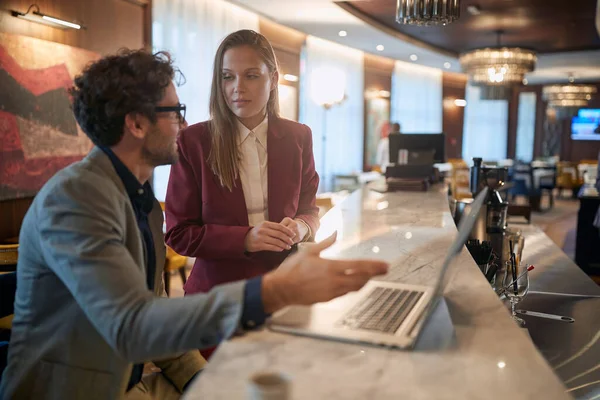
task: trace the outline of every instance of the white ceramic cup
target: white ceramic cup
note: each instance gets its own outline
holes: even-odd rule
[[[289,377],[283,373],[272,371],[262,371],[251,375],[248,386],[248,400],[289,400],[291,397],[290,393],[291,389],[291,382]]]

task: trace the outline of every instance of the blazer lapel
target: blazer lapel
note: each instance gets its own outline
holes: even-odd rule
[[[283,134],[280,132],[277,118],[270,118],[269,121],[267,136],[267,155],[268,163],[267,167],[268,175],[268,208],[269,220],[273,222],[280,222],[284,217],[283,213],[284,201],[283,194],[281,189],[283,179],[285,179],[286,161],[288,156],[284,145]]]

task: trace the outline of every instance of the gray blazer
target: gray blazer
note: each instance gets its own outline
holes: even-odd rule
[[[244,282],[239,282],[220,286],[209,293],[170,300],[157,295],[163,292],[162,275],[165,253],[162,229],[163,217],[158,201],[149,217],[156,247],[156,294],[146,289],[144,245],[129,198],[119,177],[105,153],[95,147],[85,159],[60,171],[41,189],[26,215],[21,229],[14,319],[7,366],[0,385],[0,399],[119,399],[124,394],[134,363],[153,360],[180,390],[205,363],[196,349],[212,346],[238,330],[242,309]]]

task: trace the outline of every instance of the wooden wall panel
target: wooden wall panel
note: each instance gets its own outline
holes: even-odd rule
[[[18,237],[22,221],[24,216],[34,198],[25,198],[23,199],[9,200],[0,202],[0,245],[6,238],[11,238]]]
[[[290,53],[300,54],[303,45],[307,35],[301,32],[285,26],[276,23],[270,20],[263,18],[259,18],[259,30],[271,43],[274,48],[285,50]]]
[[[464,119],[464,107],[459,107],[454,104],[454,99],[465,99],[466,85],[467,79],[466,75],[453,73],[444,72],[442,81],[443,87],[442,96],[443,100],[443,131],[446,135],[446,158],[462,158],[462,150]]]
[[[259,30],[270,42],[273,48],[279,64],[280,79],[279,83],[297,88],[297,95],[296,102],[298,106],[296,110],[299,110],[299,93],[300,81],[295,82],[287,81],[282,77],[286,74],[294,75],[302,79],[300,71],[300,56],[302,48],[306,39],[306,34],[268,20],[264,18],[259,18]],[[298,115],[296,115],[296,120],[298,119]]]
[[[114,52],[122,47],[139,48],[144,46],[144,36],[145,18],[144,7],[124,0],[39,0],[35,2],[43,13],[70,21],[82,23],[87,29],[77,30],[68,29],[63,30],[17,18],[11,16],[9,10],[24,12],[34,2],[30,0],[3,0],[0,9],[0,30],[6,32],[39,38],[89,50],[104,54]]]

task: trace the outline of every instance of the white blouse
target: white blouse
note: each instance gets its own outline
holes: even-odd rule
[[[248,215],[249,226],[255,226],[268,220],[268,182],[267,159],[267,141],[268,117],[266,117],[258,126],[251,130],[244,126],[241,122],[237,121],[238,135],[238,144],[241,156],[241,160],[239,165],[240,177]]]

